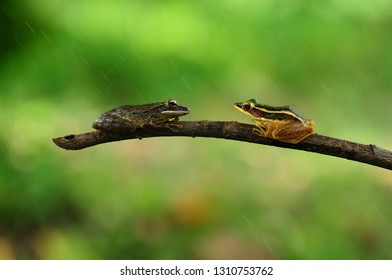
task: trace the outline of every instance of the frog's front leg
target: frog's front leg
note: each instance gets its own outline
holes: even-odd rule
[[[253,128],[252,132],[257,135],[263,137],[267,137],[267,132],[269,129],[269,127],[265,126],[264,127],[261,123],[257,123],[256,121],[256,128]]]
[[[104,115],[95,121],[94,120],[92,127],[98,130],[100,130],[106,132],[120,134],[125,134],[134,132],[137,128],[137,126],[132,122],[122,117],[115,117],[112,115],[104,116]]]
[[[164,123],[166,127],[173,131],[174,132],[179,132],[179,131],[182,127],[182,125],[178,123],[175,123],[179,120],[178,117],[176,118],[172,121],[168,121]]]

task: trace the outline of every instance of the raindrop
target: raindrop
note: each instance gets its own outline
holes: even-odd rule
[[[81,54],[80,53],[79,57],[83,62],[84,64],[85,62],[86,66],[90,68],[91,67],[87,59]]]
[[[331,95],[330,91],[328,89],[321,79],[317,78],[318,81],[325,92],[329,95]]]
[[[225,33],[226,33],[230,35],[231,35],[231,33],[228,28],[224,25],[221,26],[221,27]]]
[[[243,214],[242,216],[245,220],[250,228],[254,227],[252,225],[245,215]]]
[[[377,75],[376,77],[378,81],[379,81],[384,85],[386,85],[387,84],[383,78],[382,79],[381,75]]]
[[[30,30],[32,32],[35,34],[37,34],[37,33],[31,26],[28,22],[25,22],[26,25]]]
[[[180,69],[178,65],[170,58],[169,59],[169,60],[175,69],[176,71],[180,71]]]
[[[22,46],[23,45],[21,41],[15,36],[14,35],[14,39]]]
[[[116,65],[117,72],[121,74],[123,74],[123,71],[119,65]]]
[[[267,241],[263,236],[262,239],[271,252],[273,252],[273,250],[269,243],[268,241],[267,243]]]
[[[131,48],[135,54],[139,57],[139,59],[143,60],[143,58],[140,53],[136,51],[136,48],[135,50],[132,46]]]
[[[45,32],[43,32],[42,30],[40,31],[41,33],[49,43],[53,43],[52,42]]]
[[[104,77],[107,82],[109,82],[109,80],[107,76],[101,71],[99,71],[102,76]]]
[[[181,75],[181,79],[182,81],[188,89],[189,90],[191,90],[192,89],[190,85],[186,79],[182,76]]]
[[[392,255],[389,251],[388,249],[384,248],[384,250],[388,255],[388,256],[392,257]]]

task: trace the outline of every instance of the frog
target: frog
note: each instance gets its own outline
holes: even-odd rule
[[[97,130],[110,133],[121,134],[126,134],[135,132],[136,130],[150,127],[155,128],[165,127],[175,132],[179,130],[182,126],[177,123],[180,117],[189,114],[190,109],[184,106],[178,105],[175,99],[170,99],[163,102],[159,102],[141,105],[123,105],[115,108],[104,113],[97,119],[93,122],[92,127]]]
[[[255,123],[256,127],[253,129],[253,133],[260,136],[274,139],[283,142],[294,144],[297,144],[314,133],[314,121],[310,119],[306,119],[290,106],[272,106],[260,103],[254,99],[250,99],[244,102],[234,103],[234,108],[251,117]]]

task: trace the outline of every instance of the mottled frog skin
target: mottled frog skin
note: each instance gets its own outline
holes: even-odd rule
[[[178,105],[176,101],[172,99],[166,100],[168,101],[141,105],[126,105],[120,106],[104,113],[96,120],[93,123],[92,127],[98,130],[111,133],[122,134],[131,133],[138,129],[142,129],[146,127],[166,127],[176,132],[182,126],[175,122],[181,116],[186,115],[191,111],[186,107]]]

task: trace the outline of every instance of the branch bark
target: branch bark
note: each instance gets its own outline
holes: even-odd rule
[[[131,134],[113,134],[100,131],[95,131],[79,134],[73,134],[52,139],[55,144],[60,147],[67,150],[77,150],[109,142],[131,139],[139,139],[152,137],[173,136],[203,137],[218,138],[241,141],[259,144],[306,151],[338,157],[360,162],[392,170],[392,152],[378,147],[372,144],[366,145],[321,135],[314,134],[297,144],[291,144],[278,141],[268,138],[264,138],[254,134],[252,131],[254,127],[253,125],[240,123],[233,121],[179,121],[182,127],[177,131],[173,131],[165,127],[153,127],[140,129]]]

